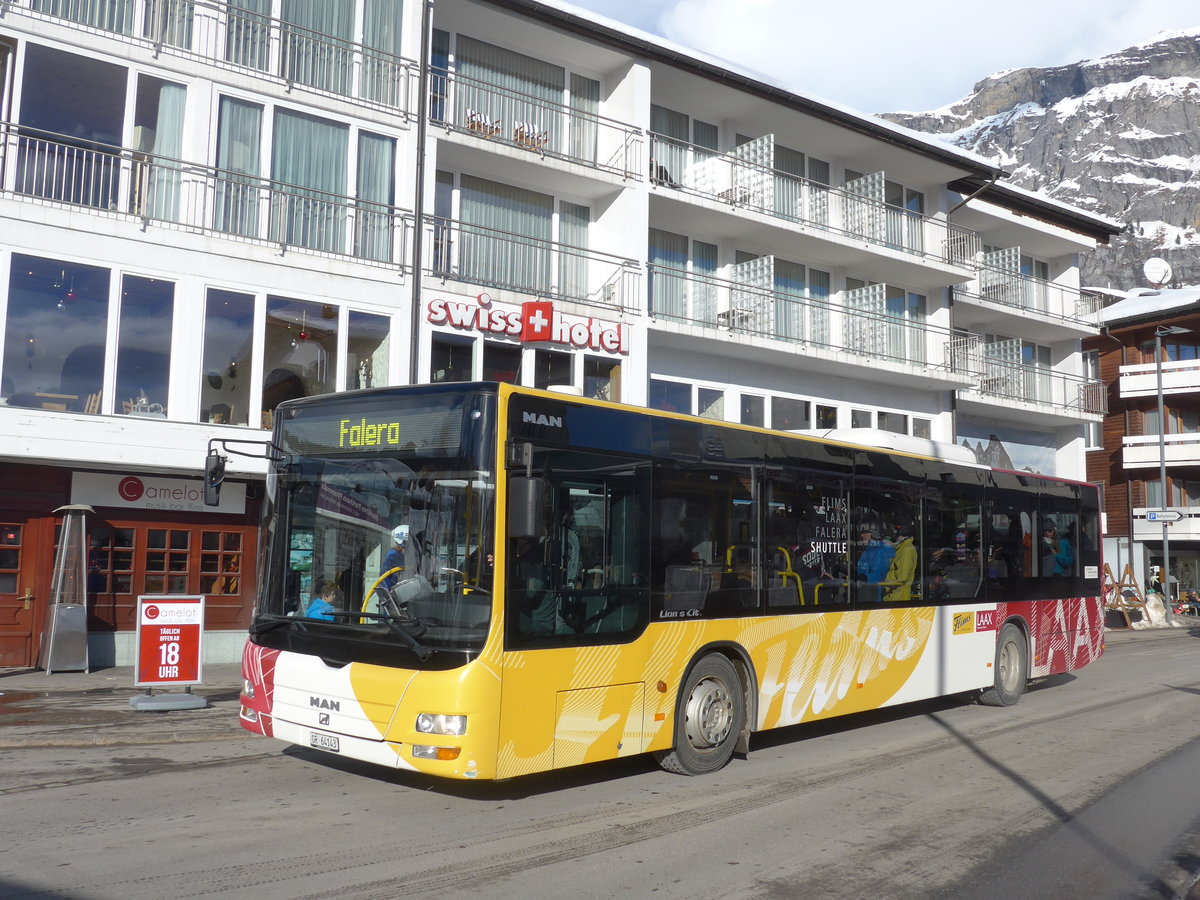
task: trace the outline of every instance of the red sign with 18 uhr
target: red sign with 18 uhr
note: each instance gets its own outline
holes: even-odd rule
[[[138,598],[137,665],[137,685],[172,684],[195,684],[201,682],[201,642],[203,626],[203,596],[142,596]]]

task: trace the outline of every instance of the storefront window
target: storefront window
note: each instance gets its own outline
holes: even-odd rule
[[[261,409],[261,427],[272,427],[275,407],[283,401],[333,392],[337,363],[337,310],[333,305],[313,303],[268,295],[263,371],[264,375]]]
[[[574,385],[573,372],[573,358],[570,354],[552,351],[537,351],[535,355],[535,388],[546,389],[553,385]]]
[[[879,429],[898,434],[908,434],[908,417],[903,414],[888,412],[879,412]]]
[[[350,311],[348,322],[347,367],[346,386],[348,390],[372,388],[389,384],[390,321],[388,317]]]
[[[688,384],[651,379],[649,387],[649,408],[672,412],[691,413],[691,388]]]
[[[821,429],[833,429],[838,427],[837,416],[837,408],[832,406],[816,405],[816,428]]]
[[[771,427],[780,430],[797,430],[809,428],[809,402],[792,398],[780,397],[773,397],[771,407]]]
[[[485,342],[483,346],[483,380],[518,384],[523,352],[519,345],[502,344],[491,342]]]
[[[697,392],[697,402],[698,414],[702,417],[719,420],[724,420],[724,392],[716,389],[699,388]]]
[[[201,421],[217,424],[248,425],[250,382],[253,347],[254,301],[253,296],[222,290],[210,289],[207,296],[201,388]]]
[[[107,328],[110,273],[105,269],[16,254],[12,255],[0,395],[7,405],[82,412],[99,412]]]
[[[584,359],[584,394],[588,397],[615,401],[620,402],[620,381],[621,363],[617,360],[589,356]]]
[[[168,402],[174,285],[169,281],[125,275],[122,285],[116,379],[116,396],[119,402],[114,412],[154,418],[166,418]]]
[[[765,397],[743,394],[741,400],[741,423],[761,427],[765,424]]]
[[[463,382],[472,380],[474,341],[450,336],[434,335],[431,342],[431,350],[430,379],[431,383]]]

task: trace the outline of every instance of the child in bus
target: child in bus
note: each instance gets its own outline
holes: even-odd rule
[[[305,614],[306,618],[328,621],[335,621],[334,613],[339,605],[340,597],[340,591],[336,583],[332,581],[323,581],[318,587],[318,596],[310,604]]]

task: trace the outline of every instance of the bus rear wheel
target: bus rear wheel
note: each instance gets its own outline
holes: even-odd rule
[[[675,747],[668,751],[658,751],[654,756],[665,771],[686,775],[703,775],[720,769],[730,760],[745,721],[745,706],[741,682],[731,662],[723,655],[711,654],[699,660],[689,673],[682,690],[675,723]]]
[[[1010,706],[1017,703],[1024,691],[1028,678],[1028,648],[1025,636],[1019,627],[1011,623],[1006,623],[998,635],[994,668],[994,685],[980,693],[979,700],[983,705],[996,706]]]

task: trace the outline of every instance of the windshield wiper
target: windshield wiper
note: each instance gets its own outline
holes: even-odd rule
[[[259,635],[294,621],[301,621],[291,617],[281,617],[269,620],[256,622],[249,627],[249,635]]]
[[[389,631],[401,639],[418,657],[422,661],[428,660],[432,654],[431,650],[416,639],[427,630],[425,624],[418,619],[410,616],[360,611],[332,611],[325,614],[338,618],[362,618],[376,620],[386,625]]]

